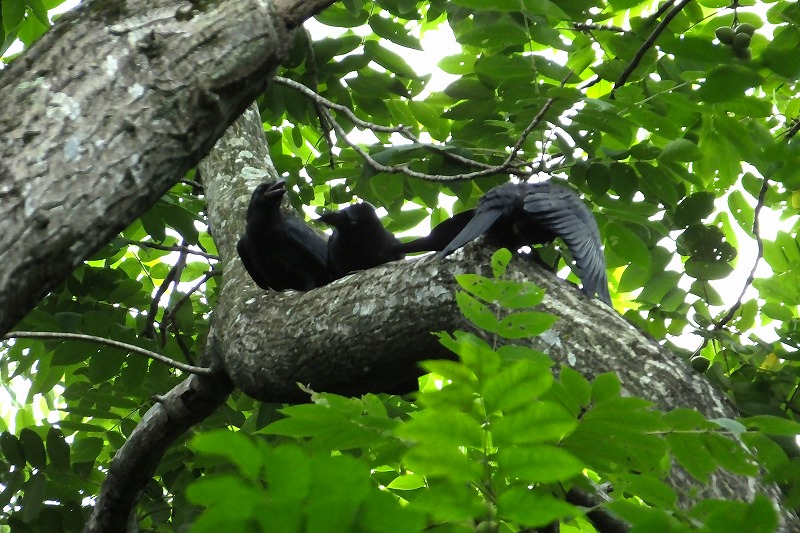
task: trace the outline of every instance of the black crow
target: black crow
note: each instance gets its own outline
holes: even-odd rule
[[[306,291],[325,284],[331,280],[327,270],[326,261],[327,245],[325,240],[316,233],[302,219],[280,212],[281,197],[286,193],[285,182],[279,181],[273,184],[261,184],[254,190],[247,212],[247,224],[245,233],[237,243],[237,251],[246,269],[252,278],[261,288],[279,291],[290,289]]]
[[[597,296],[606,303],[611,305],[600,233],[593,215],[577,195],[568,188],[548,183],[506,183],[490,190],[481,198],[474,213],[457,236],[440,251],[444,257],[485,233],[505,247],[515,251],[525,245],[549,243],[559,237],[566,243],[575,261],[583,292],[591,297]]]
[[[319,220],[335,228],[328,242],[328,269],[333,279],[337,279],[351,272],[371,268],[387,262],[404,258],[404,253],[398,250],[400,242],[393,234],[385,229],[373,206],[365,202],[351,205],[339,211],[328,212],[322,215]]]

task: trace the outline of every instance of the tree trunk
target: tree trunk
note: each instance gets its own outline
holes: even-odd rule
[[[191,9],[195,4],[170,0],[137,0],[120,2],[86,3],[63,17],[43,38],[0,73],[0,92],[4,97],[0,112],[0,258],[0,335],[4,334],[80,264],[150,206],[202,158],[225,130],[262,91],[277,65],[286,57],[294,26],[331,4],[334,0],[284,0],[277,3],[255,0],[201,4],[208,10]]]

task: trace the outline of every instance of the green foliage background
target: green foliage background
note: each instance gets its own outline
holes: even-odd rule
[[[346,0],[333,5],[315,18],[327,36],[313,38],[299,31],[292,56],[279,75],[300,82],[374,126],[405,127],[423,142],[404,141],[395,134],[376,131],[362,147],[377,163],[434,175],[455,175],[480,169],[446,156],[453,153],[485,165],[500,165],[518,140],[520,149],[509,171],[567,182],[592,205],[603,235],[616,309],[659,340],[694,332],[698,353],[712,364],[706,375],[730,393],[742,413],[794,419],[798,410],[800,266],[796,210],[800,202],[800,156],[797,143],[800,4],[787,1],[730,3],[718,0],[688,1],[649,47],[644,44],[677,1],[659,5],[635,0],[554,2],[547,0]],[[611,508],[640,527],[688,527],[727,532],[726,520],[769,532],[775,518],[761,499],[751,506],[715,501],[683,515],[674,511],[674,495],[660,480],[671,457],[701,480],[717,466],[753,475],[755,460],[779,482],[798,478],[794,427],[766,418],[736,426],[712,424],[689,412],[660,414],[637,400],[618,398],[615,378],[606,375],[590,383],[564,369],[558,381],[546,383],[544,359],[477,348],[458,335],[442,337],[464,358],[464,365],[433,363],[429,369],[453,381],[439,393],[428,389],[414,405],[393,397],[337,398],[323,395],[312,405],[279,410],[238,395],[195,430],[201,435],[191,447],[180,441],[165,457],[138,510],[141,528],[169,532],[197,520],[200,504],[210,508],[196,524],[199,531],[231,518],[219,504],[220,494],[239,495],[246,528],[267,530],[280,494],[297,495],[283,520],[317,532],[301,516],[361,517],[365,530],[380,530],[385,520],[411,531],[433,517],[443,528],[464,529],[473,518],[529,525],[576,514],[555,498],[555,483],[576,484],[581,467],[641,498],[650,508],[620,496]],[[183,378],[162,365],[103,346],[78,342],[17,339],[0,346],[0,383],[13,403],[1,411],[0,520],[16,531],[75,531],[83,525],[89,499],[104,479],[102,470],[149,406],[151,396],[175,386]],[[17,329],[86,333],[139,345],[189,363],[200,353],[215,304],[218,266],[213,241],[206,231],[203,194],[190,174],[155,206],[79,269],[19,325]],[[387,228],[400,232],[474,205],[483,192],[507,179],[506,175],[444,183],[375,170],[338,135],[329,147],[313,102],[285,84],[275,83],[259,102],[273,161],[290,182],[296,207],[335,207],[359,197],[385,209]],[[27,47],[48,28],[47,10],[61,2],[2,0],[2,52],[17,38]],[[427,91],[430,76],[418,74],[406,51],[422,50],[421,37],[436,30],[452,34],[460,50],[438,61],[438,69],[456,77],[443,91]],[[487,390],[519,364],[525,371],[528,406],[493,404]],[[742,290],[729,280],[733,269],[747,273],[758,257],[737,255],[747,241],[763,248],[762,267],[739,306],[722,297]],[[745,22],[756,27],[746,60],[715,39],[715,29]],[[468,289],[461,298],[465,312],[486,329],[475,313],[497,299],[473,291],[478,281],[462,280]],[[754,218],[768,210],[783,222],[772,239],[754,231]],[[505,434],[494,425],[521,413],[539,423],[533,437],[526,425]],[[638,458],[636,465],[620,462],[617,448],[593,444],[619,430],[619,444]],[[591,413],[605,412],[609,419],[637,419],[624,429],[607,422],[592,430]],[[728,432],[740,432],[754,455],[729,447]],[[544,449],[570,454],[537,471]],[[306,476],[291,486],[279,469],[288,463]],[[335,112],[335,120],[350,133],[357,129],[350,117]],[[537,408],[552,416],[553,428],[535,418]],[[564,530],[587,527],[579,516]],[[797,505],[797,493],[788,485],[789,505]],[[542,119],[525,138],[526,129],[542,111]],[[240,430],[237,436],[208,431],[214,429]],[[468,359],[477,349],[488,361]],[[757,427],[779,436],[771,441]],[[521,510],[540,509],[532,518]]]

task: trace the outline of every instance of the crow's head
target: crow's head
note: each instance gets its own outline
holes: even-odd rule
[[[261,183],[255,190],[252,197],[252,201],[261,205],[274,204],[278,205],[282,197],[286,192],[286,183],[283,179],[273,183]]]
[[[350,227],[360,226],[376,222],[380,225],[380,220],[375,210],[374,206],[366,202],[353,204],[339,211],[332,211],[324,214],[317,220],[341,230],[345,230]]]

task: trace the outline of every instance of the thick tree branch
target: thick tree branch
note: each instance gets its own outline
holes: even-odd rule
[[[124,19],[112,4],[85,3],[61,18],[51,30],[1,73],[0,80],[0,208],[5,221],[0,243],[0,334],[5,333],[70,272],[153,203],[192,168],[230,124],[264,88],[271,72],[282,61],[292,40],[288,31],[334,0],[249,0],[203,4],[203,10],[186,10],[187,3],[175,0],[132,0],[125,3]]]
[[[122,447],[115,454],[89,520],[84,529],[84,533],[117,532],[126,531],[129,517],[144,488],[153,475],[166,450],[187,430],[206,418],[225,402],[232,389],[232,385],[221,371],[207,376],[191,376],[174,388],[167,394],[158,398],[158,402],[144,416]]]

